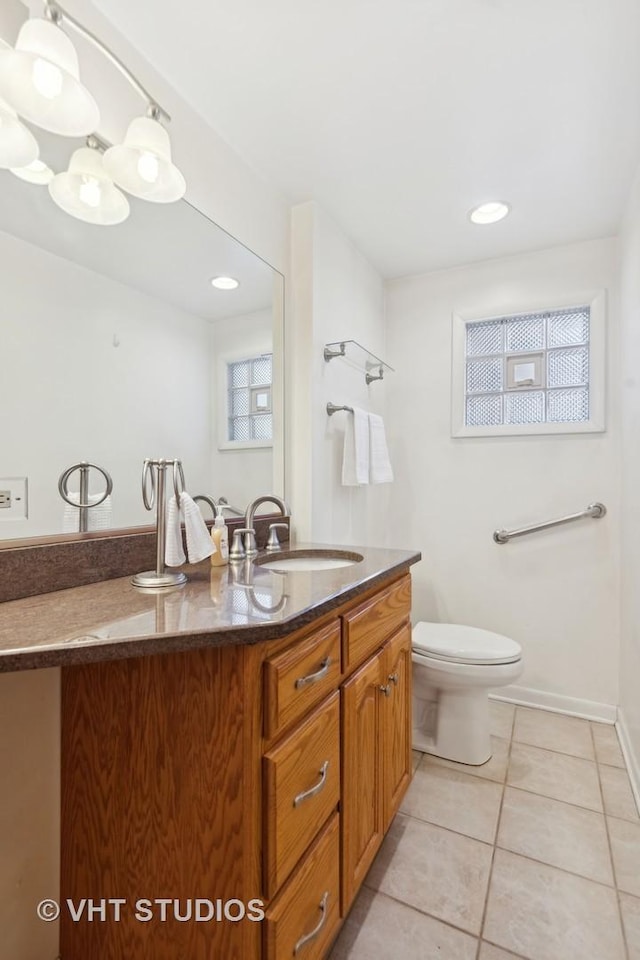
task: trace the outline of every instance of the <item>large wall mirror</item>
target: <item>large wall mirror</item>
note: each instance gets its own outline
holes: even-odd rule
[[[83,460],[102,466],[114,480],[110,500],[89,514],[89,530],[147,525],[154,520],[141,503],[141,470],[144,457],[182,459],[188,492],[226,500],[242,512],[252,498],[271,491],[283,496],[284,456],[282,382],[283,356],[283,277],[187,202],[164,205],[132,201],[129,220],[113,228],[89,225],[62,212],[51,200],[46,187],[25,183],[6,171],[0,171],[0,265],[2,312],[0,350],[0,536],[2,540],[77,532],[79,510],[65,505],[58,492],[58,478],[70,466]],[[22,477],[27,479],[27,517],[15,496],[9,509],[3,491],[20,490]],[[64,169],[70,148],[67,142],[62,159],[52,155],[59,147],[53,141],[45,158],[56,169]],[[216,290],[210,280],[225,275],[240,281],[235,290]],[[95,471],[91,474],[89,496],[97,498],[105,483]],[[80,492],[78,472],[68,481],[71,494]]]

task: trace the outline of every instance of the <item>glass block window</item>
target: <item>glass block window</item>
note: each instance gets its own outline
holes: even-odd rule
[[[530,424],[589,422],[590,414],[589,389],[590,361],[590,309],[588,305],[536,313],[515,315],[484,321],[467,321],[465,325],[465,427],[485,427]]]
[[[272,372],[272,354],[263,354],[258,356],[233,362],[227,364],[228,441],[237,442],[253,441],[259,443],[270,443],[273,438],[273,424],[271,400]]]

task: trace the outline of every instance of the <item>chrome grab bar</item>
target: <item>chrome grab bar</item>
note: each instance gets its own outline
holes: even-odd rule
[[[605,516],[607,511],[605,505],[599,502],[593,502],[583,511],[557,519],[530,525],[515,530],[509,531],[503,529],[494,531],[493,536],[493,540],[498,544],[505,544],[510,540],[524,535],[586,518],[600,519]]]

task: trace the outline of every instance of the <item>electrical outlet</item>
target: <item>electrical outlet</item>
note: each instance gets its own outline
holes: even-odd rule
[[[0,521],[11,520],[25,520],[28,516],[27,478],[0,478]]]

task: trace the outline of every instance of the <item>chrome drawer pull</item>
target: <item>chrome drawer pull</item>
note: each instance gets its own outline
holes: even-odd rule
[[[321,662],[321,666],[318,671],[301,678],[298,678],[295,682],[295,688],[299,689],[310,683],[315,683],[327,675],[329,667],[332,661],[330,657],[325,657]]]
[[[388,675],[388,680],[396,686],[399,682],[399,675],[396,673]]]
[[[388,698],[391,694],[391,688],[388,684],[386,685],[381,685],[378,687],[379,691],[385,695]]]
[[[327,904],[329,895],[329,891],[325,891],[318,909],[321,911],[321,916],[320,920],[314,929],[309,933],[300,938],[295,945],[293,952],[294,956],[310,941],[317,937],[317,936],[325,925],[327,918]]]
[[[326,759],[320,771],[320,781],[312,788],[299,794],[294,798],[293,805],[294,807],[298,807],[302,802],[318,794],[323,788],[326,782],[329,763]]]

